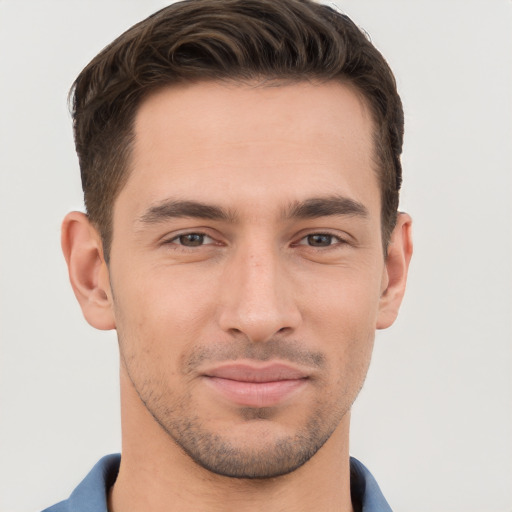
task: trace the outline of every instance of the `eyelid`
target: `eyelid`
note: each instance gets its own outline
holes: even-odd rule
[[[293,245],[308,245],[307,243],[303,243],[308,237],[318,235],[323,236],[327,236],[331,237],[337,241],[323,248],[329,248],[338,245],[350,244],[349,239],[348,241],[349,236],[342,236],[338,234],[333,233],[327,230],[320,230],[318,231],[314,231],[308,232],[301,236],[298,241],[293,243]],[[308,246],[315,249],[322,249],[322,247]]]
[[[179,242],[180,237],[191,235],[201,235],[206,239],[202,244],[196,247],[206,246],[204,245],[224,244],[217,237],[211,234],[209,229],[200,227],[196,228],[184,229],[181,231],[166,235],[161,238],[161,244],[166,245],[170,244],[182,247],[192,248],[180,243]],[[303,245],[309,246],[305,242],[307,237],[316,235],[333,237],[334,241],[335,242],[323,247],[308,246],[314,249],[325,249],[334,247],[340,245],[350,245],[354,243],[351,236],[345,233],[333,233],[327,229],[323,230],[318,230],[305,231],[299,233],[295,239],[296,241],[291,244],[292,246]]]
[[[207,240],[196,248],[207,245],[212,245],[218,242],[218,238],[208,229],[203,227],[198,227],[196,228],[186,228],[172,232],[166,234],[160,237],[158,241],[157,240],[158,245],[173,245],[178,247],[187,248],[194,248],[192,247],[188,247],[183,244],[179,243],[179,238],[189,235],[201,235]]]
[[[207,245],[211,245],[212,243],[216,243],[216,240],[211,236],[201,231],[186,231],[173,236],[164,241],[164,243],[175,244],[180,246],[187,247],[185,245],[179,242],[180,238],[190,235],[198,235],[203,237],[203,243],[196,247]]]

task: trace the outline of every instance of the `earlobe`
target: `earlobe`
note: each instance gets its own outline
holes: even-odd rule
[[[69,278],[76,297],[80,305],[85,318],[89,324],[98,329],[106,330],[115,328],[115,323],[108,270],[103,254],[101,239],[97,231],[91,224],[87,216],[80,212],[71,212],[65,218],[62,225],[61,238],[62,248],[68,267]]]
[[[391,235],[385,267],[385,274],[383,277],[383,288],[379,304],[379,309],[376,326],[377,329],[384,329],[392,325],[396,318],[405,292],[409,265],[413,250],[412,235],[412,218],[407,214],[403,213],[399,213],[397,223]]]

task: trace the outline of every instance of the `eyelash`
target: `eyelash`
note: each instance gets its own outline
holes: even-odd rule
[[[347,244],[348,242],[342,238],[338,236],[331,233],[325,232],[315,232],[306,235],[299,240],[295,245],[306,245],[311,248],[316,249],[327,249],[332,248],[335,246]],[[311,237],[328,237],[331,243],[325,246],[319,245],[321,246],[316,246],[305,243],[303,244],[302,241],[306,240]]]
[[[300,240],[292,245],[295,246],[303,245],[317,250],[333,248],[333,246],[348,244],[348,242],[340,237],[331,233],[319,232],[314,232],[301,237]],[[185,249],[192,249],[206,245],[214,245],[213,243],[205,244],[203,239],[207,238],[215,242],[214,239],[205,233],[201,232],[189,232],[187,233],[182,233],[164,242],[166,244],[173,244]],[[327,245],[321,245],[315,246],[308,243],[301,243],[311,237],[328,237],[330,243]],[[196,236],[201,238],[199,245],[188,245],[181,243],[180,239],[192,236]]]
[[[207,238],[213,241],[215,240],[205,233],[199,232],[190,232],[186,233],[182,233],[164,242],[166,244],[173,244],[188,249],[192,249],[196,247],[200,247],[204,245],[204,239]],[[195,236],[201,237],[201,243],[198,245],[186,245],[182,243],[177,243],[181,239],[186,237],[190,237]]]

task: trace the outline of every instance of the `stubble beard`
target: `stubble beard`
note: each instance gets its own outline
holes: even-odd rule
[[[206,429],[197,417],[170,417],[166,415],[156,414],[148,408],[150,413],[169,436],[196,464],[217,475],[240,479],[265,479],[277,477],[293,472],[313,457],[329,438],[336,426],[326,431],[321,428],[319,419],[311,417],[306,426],[292,436],[270,440],[264,446],[250,447],[250,441],[242,447],[231,442],[228,433],[224,436]],[[265,410],[252,410],[241,413],[246,417],[251,415],[251,421],[267,421]]]
[[[200,416],[191,392],[178,396],[169,387],[165,377],[146,370],[145,375],[139,366],[140,362],[135,354],[124,353],[124,344],[118,327],[121,361],[134,389],[145,408],[170,439],[196,464],[214,474],[239,479],[270,479],[291,473],[309,461],[329,439],[349,411],[364,382],[369,361],[363,371],[339,376],[337,391],[330,389],[326,380],[311,385],[317,385],[317,399],[306,413],[308,418],[303,419],[294,432],[284,435],[282,430],[274,428],[279,421],[276,408],[239,408],[239,421],[243,423],[255,422],[254,438],[235,439],[229,430],[219,432],[209,427],[208,421]],[[239,342],[224,351],[201,349],[188,355],[180,369],[188,376],[205,360],[226,360],[244,357],[264,361],[276,356],[322,369],[321,374],[328,377],[330,372],[322,354],[308,351],[299,351],[297,343],[277,341],[264,347],[249,343]]]
[[[347,405],[345,399],[337,403],[345,403],[345,407],[339,406],[333,409],[332,404],[320,404],[312,410],[306,423],[293,434],[285,437],[273,435],[271,422],[276,413],[272,408],[240,408],[241,421],[248,422],[268,423],[268,441],[251,446],[250,440],[244,443],[232,441],[229,430],[223,434],[212,431],[198,415],[193,413],[193,398],[187,395],[176,403],[162,381],[158,386],[154,381],[146,380],[139,387],[135,383],[125,365],[129,377],[136,392],[149,413],[174,443],[193,461],[201,467],[217,475],[239,479],[268,479],[288,474],[298,469],[313,457],[329,439],[345,415],[349,411],[352,401]],[[256,428],[257,435],[261,435],[263,430]],[[168,404],[176,404],[171,409]]]

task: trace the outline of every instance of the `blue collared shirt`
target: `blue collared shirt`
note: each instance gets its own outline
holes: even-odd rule
[[[43,512],[108,512],[107,505],[107,496],[109,488],[113,485],[117,477],[120,463],[120,454],[112,454],[104,457],[96,464],[85,478],[72,493],[68,499],[44,510]],[[355,458],[350,458],[351,484],[351,494],[354,508],[356,512],[392,512],[376,481],[367,468]]]

